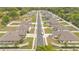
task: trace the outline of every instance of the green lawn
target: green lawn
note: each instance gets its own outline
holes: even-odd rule
[[[38,46],[36,49],[36,51],[54,51],[58,48],[56,47],[55,47],[51,44],[53,41],[56,42],[52,39],[47,38],[48,46]]]
[[[65,26],[65,28],[71,31],[73,31],[77,30],[77,29],[71,26]]]
[[[56,49],[54,46],[50,45],[46,46],[38,46],[36,49],[36,51],[55,51]]]
[[[53,29],[49,27],[44,29],[46,34],[52,33]]]
[[[4,35],[6,33],[0,33],[0,37]]]
[[[36,22],[36,17],[34,16],[32,16],[32,22]]]
[[[73,33],[79,37],[79,32],[78,32]]]
[[[45,22],[44,22],[43,26],[45,27],[49,27],[49,24]]]
[[[43,19],[42,20],[43,22],[47,22],[47,20]]]
[[[25,40],[24,43],[30,42],[29,43],[27,46],[23,46],[22,49],[31,49],[32,48],[33,38],[34,37],[28,37],[23,40]]]
[[[32,27],[35,27],[35,24],[32,24]]]
[[[7,31],[7,27],[3,27],[5,28],[0,29],[0,31]]]

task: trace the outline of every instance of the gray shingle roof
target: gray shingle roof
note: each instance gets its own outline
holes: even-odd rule
[[[11,31],[13,32],[9,32],[5,34],[5,35],[0,38],[0,42],[12,41],[16,41],[20,40],[20,35],[19,37],[17,31]]]
[[[0,42],[8,42],[6,41],[10,42],[13,41],[11,42],[19,41],[21,38],[20,34],[21,35],[25,35],[30,26],[30,21],[23,21],[17,29],[18,30],[12,31],[11,31],[7,33],[0,38]]]
[[[68,40],[67,41],[69,40],[72,41],[79,41],[79,37],[78,37],[72,33],[68,31],[64,31],[62,32],[61,33],[60,40],[64,41]]]
[[[59,40],[64,41],[68,40],[73,41],[79,40],[79,36],[78,38],[75,34],[72,33],[64,27],[60,25],[58,21],[55,19],[51,20],[53,19],[50,19],[49,22],[50,25],[56,29],[58,30],[56,31],[54,31],[50,37],[53,37],[57,35],[61,35],[59,39]],[[68,31],[63,31],[66,30]]]

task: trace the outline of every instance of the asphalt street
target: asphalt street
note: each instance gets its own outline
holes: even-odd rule
[[[42,28],[40,15],[40,12],[37,12],[37,46],[43,46],[43,37],[42,30],[43,32]]]

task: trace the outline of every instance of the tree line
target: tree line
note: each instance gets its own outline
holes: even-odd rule
[[[6,27],[7,24],[11,21],[15,20],[19,20],[20,17],[25,14],[32,9],[28,8],[22,7],[24,8],[16,7],[6,7],[4,8],[0,8],[0,28]]]
[[[78,27],[79,27],[79,7],[55,7],[51,8],[47,8],[48,11],[50,11],[55,14],[59,16],[65,20],[72,23],[73,24]]]

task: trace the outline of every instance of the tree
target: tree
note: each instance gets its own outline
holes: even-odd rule
[[[20,11],[20,15],[24,15],[25,14],[29,11],[31,10],[28,8],[22,8]]]
[[[13,20],[17,20],[16,19],[19,15],[18,11],[14,10],[13,10],[9,12],[9,16],[12,17]]]
[[[8,23],[10,19],[10,17],[6,15],[2,17],[2,23],[1,21],[2,25],[6,26]]]
[[[20,11],[20,15],[23,15],[27,13],[27,11],[23,9]]]
[[[71,7],[52,7],[54,8],[50,8],[46,9],[48,10],[55,14],[59,16],[65,20],[70,22],[78,27],[79,27],[79,8]]]

